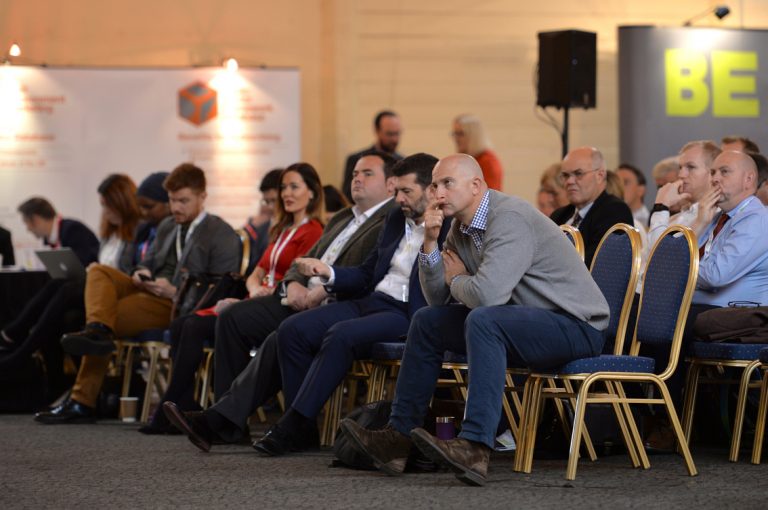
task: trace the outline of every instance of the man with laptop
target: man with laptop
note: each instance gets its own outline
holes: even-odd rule
[[[18,210],[28,231],[38,238],[43,240],[44,244],[52,249],[63,248],[70,248],[85,267],[98,260],[99,241],[93,232],[84,224],[79,221],[72,219],[63,218],[58,214],[49,201],[41,197],[32,197],[18,206]]]
[[[148,255],[130,277],[117,270],[101,265],[92,266],[88,272],[85,291],[86,329],[63,336],[62,345],[67,352],[83,356],[79,371],[69,399],[55,409],[36,414],[35,421],[48,424],[93,422],[95,418],[94,409],[109,362],[109,355],[115,349],[113,339],[133,337],[145,329],[166,328],[170,321],[173,298],[180,287],[183,273],[225,273],[237,271],[240,260],[240,241],[233,229],[220,218],[205,212],[206,180],[202,170],[191,164],[185,163],[176,168],[162,184],[168,192],[172,217],[162,221],[158,227],[156,239]]]

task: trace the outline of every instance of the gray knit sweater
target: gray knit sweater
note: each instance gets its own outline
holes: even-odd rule
[[[454,220],[445,245],[457,253],[471,275],[457,277],[449,289],[445,282],[442,262],[430,268],[420,266],[420,280],[425,297],[430,305],[446,304],[451,296],[470,308],[507,304],[514,304],[556,311],[563,311],[601,330],[608,326],[609,318],[609,307],[602,293],[567,238],[552,221],[521,199],[490,190],[489,210],[482,248],[479,252],[470,237],[459,232],[459,221]]]

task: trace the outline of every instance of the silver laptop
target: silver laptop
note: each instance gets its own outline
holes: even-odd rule
[[[85,269],[75,253],[69,248],[63,248],[59,249],[34,251],[47,270],[52,279],[85,279],[86,274]]]

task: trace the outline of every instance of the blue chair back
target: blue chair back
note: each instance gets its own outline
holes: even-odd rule
[[[607,346],[614,345],[613,354],[621,354],[641,261],[641,241],[639,233],[634,227],[624,224],[617,224],[607,231],[597,248],[590,271],[594,280],[602,292],[609,306],[610,312],[610,321],[605,333]]]
[[[664,379],[670,375],[677,363],[682,336],[698,273],[698,252],[695,234],[687,227],[675,225],[668,228],[659,239],[652,250],[644,276],[636,327],[631,354],[637,354],[640,343],[660,345],[669,344],[671,348],[668,367],[660,376]]]

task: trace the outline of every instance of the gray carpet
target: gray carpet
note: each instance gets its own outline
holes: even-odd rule
[[[489,483],[484,489],[464,486],[449,473],[406,475],[395,479],[376,473],[328,467],[332,457],[329,450],[276,458],[263,458],[248,446],[215,446],[209,454],[202,453],[181,436],[145,436],[136,432],[137,426],[107,420],[94,425],[45,426],[33,423],[30,416],[0,415],[0,508],[303,508],[531,508],[638,508],[642,507],[762,509],[768,507],[768,463],[755,467],[748,462],[749,453],[743,450],[741,463],[729,464],[726,451],[693,451],[700,476],[688,478],[681,459],[675,455],[652,456],[650,471],[632,469],[625,455],[612,455],[593,463],[582,459],[575,482],[565,481],[565,460],[536,461],[530,476],[512,472],[513,454],[496,454],[492,459]]]

